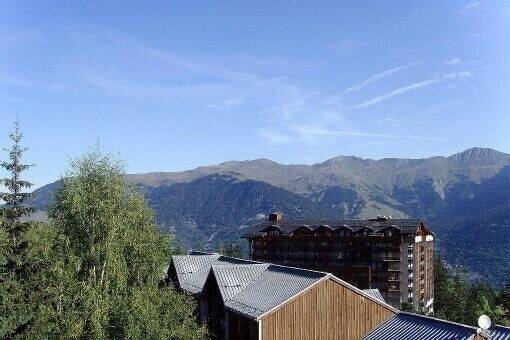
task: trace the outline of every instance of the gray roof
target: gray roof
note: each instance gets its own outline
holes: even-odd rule
[[[502,326],[496,325],[492,327],[487,331],[490,340],[510,340],[510,328]]]
[[[232,298],[244,289],[249,284],[254,281],[257,277],[269,267],[269,264],[258,264],[250,266],[234,265],[230,266],[220,265],[212,265],[212,272],[213,272],[224,303]]]
[[[295,230],[301,227],[306,227],[313,230],[323,226],[327,226],[333,230],[340,230],[346,226],[354,231],[356,231],[366,227],[372,228],[374,232],[378,232],[387,227],[393,226],[401,229],[403,233],[414,234],[422,222],[425,222],[421,219],[340,219],[336,220],[330,219],[288,220],[284,219],[279,221],[265,221],[250,228],[245,235],[245,237],[261,235],[263,229],[264,229],[270,226],[276,226],[281,230],[283,234],[290,234]]]
[[[172,261],[176,270],[179,285],[181,289],[190,293],[195,294],[200,293],[204,285],[212,265],[222,264],[239,265],[253,264],[258,262],[224,256],[216,253],[212,254],[201,254],[193,253],[193,255],[178,255],[172,256]]]
[[[369,295],[374,298],[383,302],[385,302],[385,301],[379,289],[365,289],[362,291],[366,293]]]
[[[313,271],[271,264],[264,267],[257,268],[258,275],[256,277],[252,272],[251,281],[247,283],[246,277],[241,278],[243,288],[238,290],[235,294],[230,294],[224,301],[226,307],[236,312],[253,318],[257,318],[268,312],[294,296],[317,282],[328,275],[327,273]],[[237,280],[237,268],[233,267],[223,267],[223,276],[233,280]],[[220,291],[225,289],[220,287]]]
[[[476,328],[456,323],[438,319],[426,316],[403,312],[399,312],[365,336],[364,340],[381,340],[385,339],[404,340],[410,340],[449,339],[454,340],[473,339],[477,330]]]
[[[218,286],[225,307],[237,313],[256,319],[273,310],[285,302],[321,280],[328,277],[366,297],[395,311],[392,307],[367,292],[362,291],[328,273],[279,265],[251,261],[222,256],[218,254],[195,255],[173,256],[172,260],[176,269],[179,283],[182,289],[194,294],[201,292],[204,286],[208,276],[212,276]]]

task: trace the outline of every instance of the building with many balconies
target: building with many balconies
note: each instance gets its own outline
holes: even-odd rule
[[[274,213],[265,221],[254,226],[244,236],[249,242],[250,259],[254,260],[329,272],[361,289],[377,288],[381,292],[385,300],[398,309],[404,301],[409,301],[428,313],[433,312],[434,291],[433,280],[433,247],[434,235],[422,219],[396,219],[381,217],[370,219],[308,220],[286,220],[281,213]]]

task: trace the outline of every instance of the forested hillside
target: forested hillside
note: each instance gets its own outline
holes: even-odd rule
[[[510,208],[510,155],[486,148],[473,148],[448,157],[439,156],[423,159],[389,159],[375,160],[341,156],[314,165],[285,165],[264,159],[249,161],[233,161],[182,172],[164,172],[128,175],[129,179],[141,188],[157,215],[158,222],[163,229],[175,231],[186,246],[212,248],[226,239],[237,240],[245,228],[272,211],[281,210],[288,218],[309,217],[372,217],[377,215],[408,216],[425,218],[436,233],[438,246],[450,264],[467,266],[475,273],[488,277],[495,282],[510,281]],[[58,185],[58,181],[37,190],[34,204],[41,210],[45,210],[54,189]]]

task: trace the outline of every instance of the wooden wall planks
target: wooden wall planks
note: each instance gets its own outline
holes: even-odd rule
[[[326,279],[261,319],[262,325],[262,339],[355,339],[359,339],[393,315],[393,311],[369,299],[331,279]]]

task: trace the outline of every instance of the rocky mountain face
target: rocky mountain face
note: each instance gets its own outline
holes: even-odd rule
[[[272,211],[281,211],[289,218],[319,217],[323,218],[358,217],[362,218],[383,215],[398,217],[408,216],[425,218],[436,233],[439,248],[450,263],[469,267],[472,272],[488,277],[495,282],[510,281],[510,155],[486,148],[473,148],[448,157],[434,157],[423,159],[387,159],[375,160],[341,156],[314,165],[284,165],[265,159],[246,161],[232,161],[181,172],[166,172],[127,175],[129,179],[140,186],[156,213],[158,222],[163,229],[176,233],[187,246],[214,248],[219,241],[237,239],[244,229]],[[53,190],[59,185],[55,182],[37,190],[34,205],[45,211]]]

